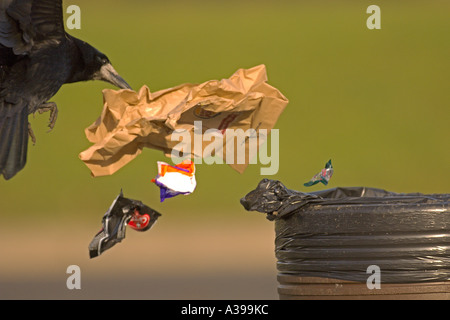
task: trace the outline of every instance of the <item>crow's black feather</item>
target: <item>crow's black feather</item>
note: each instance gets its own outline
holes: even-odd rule
[[[15,176],[26,164],[29,129],[28,115],[46,106],[47,101],[56,94],[63,84],[91,80],[104,80],[124,89],[130,87],[117,73],[112,67],[107,57],[96,49],[85,42],[75,38],[66,33],[64,28],[62,0],[0,0],[0,174],[7,180]]]

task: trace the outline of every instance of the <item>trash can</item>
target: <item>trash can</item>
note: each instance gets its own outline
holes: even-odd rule
[[[257,188],[241,199],[241,203],[248,211],[257,211],[267,214],[267,219],[275,221],[275,253],[277,258],[278,280],[278,292],[281,299],[450,299],[450,223],[449,194],[438,194],[428,195],[417,193],[403,194],[372,188],[359,187],[351,188],[337,188],[309,193],[289,190],[279,181],[263,179]]]
[[[379,289],[368,289],[366,283],[355,282],[323,277],[304,277],[280,273],[277,278],[279,283],[278,288],[278,293],[281,300],[446,300],[450,299],[450,282],[445,282],[415,283],[382,284]]]

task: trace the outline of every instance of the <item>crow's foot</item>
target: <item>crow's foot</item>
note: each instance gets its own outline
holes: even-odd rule
[[[36,138],[33,131],[30,123],[28,123],[28,133],[33,143],[34,146],[36,143]]]
[[[56,103],[52,102],[47,102],[49,103],[44,103],[39,106],[36,111],[40,114],[50,111],[49,127],[50,129],[48,132],[52,131],[54,129],[56,122],[58,114],[58,109]]]

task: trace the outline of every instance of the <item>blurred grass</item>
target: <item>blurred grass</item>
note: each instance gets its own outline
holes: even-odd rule
[[[275,127],[280,129],[280,169],[277,175],[268,178],[281,180],[289,188],[304,191],[325,188],[320,184],[308,190],[302,186],[332,158],[336,173],[328,187],[347,186],[377,187],[399,192],[450,193],[450,138],[449,120],[450,82],[449,1],[376,1],[381,8],[382,30],[366,29],[366,8],[373,2],[365,1],[142,1],[79,1],[64,4],[78,4],[82,11],[82,29],[68,31],[73,35],[87,41],[108,55],[119,73],[137,90],[145,84],[155,91],[188,82],[196,83],[228,77],[240,68],[247,68],[262,64],[267,66],[269,82],[287,96],[291,102]],[[92,179],[89,171],[78,158],[78,154],[90,146],[84,135],[84,129],[97,119],[102,109],[102,89],[113,87],[101,82],[65,85],[53,99],[59,106],[59,119],[53,132],[47,133],[47,114],[31,120],[37,139],[37,146],[30,146],[28,163],[25,169],[11,181],[0,180],[1,216],[3,223],[21,218],[39,223],[49,218],[68,218],[91,221],[100,227],[100,218],[123,187],[125,196],[143,201],[176,222],[193,216],[210,218],[225,214],[236,220],[246,213],[239,203],[239,199],[254,188],[263,177],[259,174],[260,166],[252,166],[241,176],[226,165],[213,166],[199,165],[197,171],[198,187],[194,194],[159,203],[159,189],[149,181],[156,175],[156,162],[168,160],[159,151],[148,150],[113,176]]]

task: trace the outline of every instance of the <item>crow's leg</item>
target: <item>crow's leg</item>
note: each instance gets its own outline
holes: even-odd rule
[[[32,123],[28,123],[28,133],[33,143],[34,146],[36,143],[36,138],[32,129],[31,124]]]
[[[55,126],[58,114],[58,109],[56,103],[52,102],[46,102],[48,103],[44,103],[39,106],[36,111],[40,114],[50,111],[49,128],[50,128],[49,132],[52,131]]]

